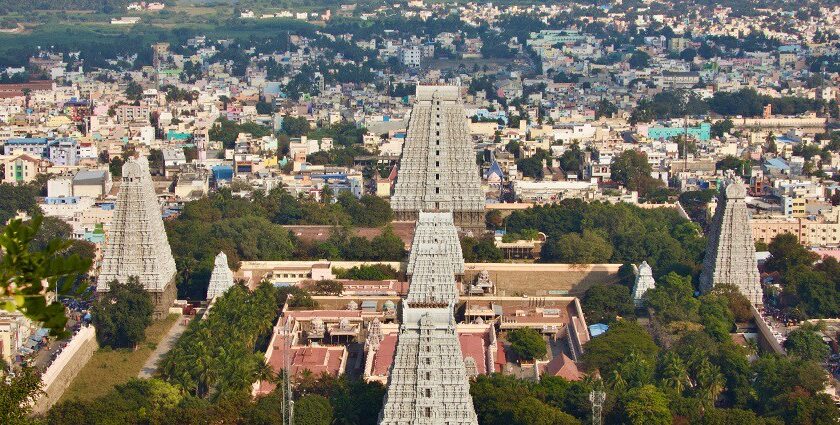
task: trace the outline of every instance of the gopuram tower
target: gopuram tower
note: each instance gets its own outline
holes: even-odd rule
[[[456,330],[454,310],[458,297],[455,275],[463,272],[464,263],[452,215],[448,212],[419,212],[408,265],[409,285],[408,295],[402,302],[401,322],[394,361],[390,372],[387,390],[379,420],[382,425],[428,424],[477,425],[477,418],[469,391],[469,383]]]
[[[716,285],[727,284],[734,285],[753,304],[759,306],[763,304],[763,295],[757,263],[751,225],[745,200],[746,188],[740,178],[730,175],[724,189],[718,197],[718,202],[712,222],[712,228],[709,237],[700,278],[700,288],[702,292],[710,292]]]
[[[454,86],[417,86],[415,103],[410,115],[407,134],[399,166],[395,191],[390,202],[398,220],[417,220],[420,211],[452,211],[456,226],[464,230],[485,230],[484,215],[485,199],[482,190],[472,142],[468,130],[466,113],[460,99],[459,87]]]
[[[109,292],[109,284],[114,280],[125,283],[131,275],[137,277],[145,289],[151,294],[154,306],[154,318],[161,318],[166,316],[177,295],[175,282],[176,268],[164,227],[160,207],[153,188],[147,158],[135,159],[131,158],[122,166],[122,179],[112,223],[105,245],[101,269],[97,284],[97,293]]]

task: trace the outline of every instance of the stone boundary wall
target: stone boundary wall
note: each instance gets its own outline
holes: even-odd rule
[[[95,328],[91,326],[85,326],[75,335],[55,360],[42,375],[42,396],[36,401],[33,411],[37,414],[44,413],[57,402],[79,372],[87,363],[98,348],[98,344],[95,337]]]
[[[759,344],[762,349],[782,355],[786,355],[786,351],[776,339],[773,335],[773,333],[769,326],[754,305],[751,305],[751,312],[759,332],[758,333]]]

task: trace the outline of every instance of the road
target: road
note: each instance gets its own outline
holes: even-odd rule
[[[139,373],[138,377],[147,379],[153,377],[157,371],[158,364],[163,356],[173,347],[175,343],[180,337],[187,327],[184,323],[187,317],[182,315],[178,319],[171,327],[167,333],[157,346],[153,353],[149,357]]]

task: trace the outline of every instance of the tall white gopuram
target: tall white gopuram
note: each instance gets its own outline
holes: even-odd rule
[[[702,292],[707,292],[717,285],[730,284],[735,286],[755,305],[762,305],[763,295],[757,263],[751,225],[745,200],[746,189],[741,179],[731,174],[720,196],[713,219],[700,278],[700,288]]]
[[[466,112],[460,99],[459,86],[417,86],[416,101],[410,116],[407,135],[403,148],[394,194],[390,201],[398,220],[416,220],[420,211],[452,211],[456,225],[462,229],[485,230],[484,214],[485,200],[467,121]]]
[[[234,281],[233,274],[228,265],[226,253],[221,252],[215,257],[214,264],[214,268],[211,275],[208,287],[206,299],[211,300],[217,296],[221,295],[234,285]]]
[[[478,425],[477,418],[469,391],[469,383],[456,330],[454,307],[458,298],[455,277],[458,269],[463,270],[463,256],[449,241],[458,239],[451,213],[433,213],[419,212],[416,235],[411,248],[409,285],[409,293],[402,303],[402,318],[394,361],[389,376],[388,386],[379,420],[383,425],[427,424]]]
[[[652,270],[646,261],[643,261],[639,266],[637,270],[633,288],[633,300],[636,307],[641,307],[643,304],[643,296],[648,290],[656,288]]]
[[[146,158],[135,159],[131,158],[122,166],[122,179],[112,222],[105,245],[101,269],[97,284],[97,293],[109,292],[109,285],[114,279],[124,283],[130,276],[136,276],[144,287],[152,296],[156,318],[165,317],[177,294],[174,280],[176,273],[175,262],[171,252],[161,215],[160,205],[155,194]]]

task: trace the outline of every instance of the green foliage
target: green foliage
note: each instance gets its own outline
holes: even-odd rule
[[[396,279],[398,274],[396,270],[389,265],[381,264],[367,264],[365,265],[355,266],[347,270],[335,268],[334,272],[337,278],[341,279],[364,280],[383,280]]]
[[[597,231],[586,229],[581,234],[575,233],[567,233],[558,237],[551,242],[546,244],[543,249],[543,255],[546,255],[554,261],[563,263],[586,264],[597,264],[609,262],[613,255],[613,246]]]
[[[72,245],[70,241],[59,239],[51,239],[42,250],[36,251],[30,248],[39,231],[42,221],[42,216],[36,216],[31,222],[25,223],[17,219],[11,220],[0,235],[0,293],[7,298],[2,307],[8,311],[19,311],[32,320],[43,324],[53,335],[60,336],[66,335],[65,326],[67,319],[64,313],[64,307],[58,300],[48,304],[45,294],[49,292],[57,292],[62,284],[61,293],[68,294],[71,285],[79,275],[86,273],[90,268],[91,262],[76,255],[64,256],[63,253]]]
[[[496,246],[492,236],[486,236],[479,238],[464,236],[460,240],[462,250],[465,262],[501,262],[504,258],[501,250]]]
[[[128,99],[132,101],[138,101],[142,98],[143,92],[143,88],[136,82],[132,81],[128,83],[125,92],[125,94]]]
[[[35,401],[37,400],[41,393],[41,379],[40,374],[33,368],[29,367],[25,367],[16,372],[15,377],[7,376],[5,369],[0,369],[0,423],[12,425],[26,425],[31,423],[29,416]]]
[[[282,123],[281,128],[282,131],[291,137],[299,137],[305,135],[309,132],[310,128],[308,120],[304,117],[299,117],[285,116]]]
[[[734,122],[730,119],[723,120],[719,120],[714,122],[711,127],[711,133],[712,137],[723,137],[723,135],[730,132],[734,127]]]
[[[588,239],[597,243],[589,245],[599,249],[588,251],[601,257],[606,249],[600,242],[605,239],[612,248],[612,253],[606,260],[611,263],[641,263],[644,259],[651,265],[657,279],[671,271],[687,274],[698,272],[698,264],[706,244],[699,235],[696,225],[679,216],[676,210],[668,208],[643,209],[627,204],[588,203],[580,200],[564,200],[554,205],[536,206],[524,211],[516,211],[506,219],[506,227],[509,232],[520,232],[524,229],[536,229],[546,234],[547,238],[541,257],[541,262],[565,262],[567,257],[560,257],[555,250],[559,239],[569,233],[580,235],[577,239],[585,239],[584,231],[596,232],[597,238]],[[578,254],[563,250],[572,258],[579,258]],[[596,255],[586,254],[591,259]]]
[[[662,392],[653,385],[646,385],[641,387],[632,389],[628,392],[626,400],[624,402],[624,409],[629,420],[629,424],[636,425],[668,425],[672,423],[672,416],[668,404],[668,400]]]
[[[695,322],[699,321],[699,312],[700,302],[693,297],[694,289],[690,277],[684,277],[672,272],[657,282],[656,287],[646,292],[645,296],[647,306],[653,309],[657,320],[665,324],[677,321],[690,321]]]
[[[543,377],[541,381],[536,383],[501,374],[479,375],[472,383],[470,389],[479,422],[484,425],[508,425],[555,424],[566,425],[581,424],[575,417],[587,417],[590,408],[588,398],[589,386],[581,382],[571,382],[555,377]],[[574,417],[568,414],[563,412],[573,413]]]
[[[520,359],[528,361],[535,360],[539,360],[545,357],[547,351],[546,347],[546,343],[543,337],[538,331],[527,327],[508,332],[507,338],[511,345],[511,349]]]
[[[41,251],[48,248],[50,241],[57,239],[69,241],[70,245],[62,254],[66,257],[75,255],[84,260],[92,262],[95,258],[96,254],[96,245],[86,241],[73,239],[73,231],[71,226],[59,218],[53,217],[43,217],[38,233],[30,244],[30,249],[34,251]]]
[[[640,196],[644,196],[656,188],[662,186],[662,182],[650,176],[652,169],[645,153],[633,150],[626,150],[614,158],[611,167],[611,179],[620,183],[630,190],[635,190],[639,192]]]
[[[393,219],[394,215],[389,203],[383,199],[379,197],[371,195],[363,195],[359,200],[348,191],[340,193],[337,199],[338,203],[350,217],[353,225],[368,227],[379,227],[387,224]]]
[[[211,397],[215,398],[249,392],[252,383],[256,381],[263,359],[261,351],[257,349],[257,340],[271,330],[277,316],[278,308],[276,290],[270,283],[261,283],[252,294],[241,286],[234,286],[216,300],[215,304],[205,319],[193,321],[172,349],[160,363],[160,372],[163,378],[183,391],[201,398]]]
[[[93,322],[97,330],[96,335],[100,345],[115,348],[132,348],[144,340],[146,327],[152,322],[152,314],[154,309],[150,295],[139,282],[137,277],[131,276],[125,284],[115,280],[109,283],[110,290],[93,304],[92,310]]]
[[[730,170],[734,170],[737,175],[742,176],[749,175],[751,167],[749,160],[744,160],[730,155],[720,160],[716,164],[716,170],[721,171]]]
[[[777,271],[784,274],[799,266],[811,267],[818,258],[817,254],[809,250],[799,243],[795,235],[788,233],[782,233],[773,238],[769,246],[769,251],[771,255],[764,266],[770,271]]]
[[[771,104],[773,113],[781,115],[797,115],[809,111],[817,111],[822,107],[823,101],[796,97],[786,97],[776,98],[758,94],[753,88],[745,88],[735,92],[729,92],[717,91],[708,102],[710,108],[713,112],[725,116],[733,116],[740,115],[746,117],[753,117],[762,115],[765,104]]]
[[[817,325],[809,323],[803,323],[799,328],[789,333],[785,341],[784,346],[788,353],[801,359],[819,363],[823,363],[827,358],[830,351],[828,346],[823,340],[819,332],[824,331],[824,325],[821,323]]]
[[[334,280],[315,280],[313,281],[306,281],[301,284],[304,290],[312,294],[319,295],[340,295],[343,290],[343,286],[341,283]]]
[[[806,318],[820,318],[835,317],[840,314],[840,264],[832,258],[827,258],[817,265],[813,263],[820,257],[800,244],[795,236],[787,233],[783,233],[775,237],[767,247],[772,256],[767,260],[766,266],[769,271],[776,271],[781,274],[783,285],[783,291],[781,295],[782,308],[795,317]]]
[[[302,397],[296,401],[294,411],[294,419],[296,424],[305,425],[328,425],[332,424],[333,418],[333,409],[328,399],[320,395],[310,394]]]
[[[22,211],[30,215],[41,215],[41,210],[37,203],[37,198],[40,193],[40,188],[34,183],[20,185],[16,185],[7,183],[0,183],[0,225],[3,225],[16,215],[18,211]]]
[[[585,344],[582,360],[588,370],[600,370],[603,376],[609,376],[623,358],[631,352],[648,361],[653,361],[659,350],[649,333],[639,325],[632,321],[617,321],[612,324],[607,332],[592,339]]]
[[[754,362],[752,368],[755,375],[754,386],[758,402],[758,411],[768,416],[778,416],[789,421],[796,412],[786,406],[791,398],[814,397],[823,390],[826,380],[826,372],[817,364],[809,361],[776,355],[766,355]],[[835,415],[840,415],[834,406],[833,411]],[[792,422],[788,423],[811,423],[809,422]]]
[[[649,66],[650,61],[650,57],[647,53],[637,50],[633,52],[628,61],[629,66],[633,69],[643,69]]]
[[[271,129],[251,122],[238,124],[234,121],[228,120],[224,118],[219,118],[216,122],[210,129],[208,133],[210,140],[223,142],[225,148],[232,148],[234,145],[239,133],[247,133],[258,138],[271,135]]]
[[[639,101],[636,107],[631,111],[630,122],[634,124],[640,122],[649,122],[658,119],[668,119],[679,118],[687,116],[698,116],[707,114],[709,108],[706,102],[693,92],[687,91],[663,91],[648,99],[643,99]]]
[[[516,160],[517,169],[523,176],[541,180],[544,176],[544,161],[550,159],[550,155],[546,152],[538,148],[537,152],[529,158],[520,158]]]
[[[586,291],[582,299],[582,306],[588,322],[593,323],[610,323],[618,317],[633,317],[634,309],[634,304],[628,287],[622,285],[610,284],[596,284]]]

